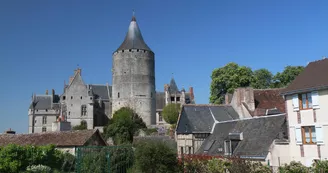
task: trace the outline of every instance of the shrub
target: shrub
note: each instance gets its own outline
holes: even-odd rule
[[[40,165],[34,165],[28,166],[26,170],[27,172],[28,173],[49,173],[51,172],[51,168],[48,166],[43,165],[39,164]]]
[[[279,172],[282,173],[308,173],[310,171],[307,167],[303,165],[299,162],[292,161],[292,162],[289,163],[291,164],[284,164],[283,166],[279,167]]]
[[[312,167],[313,173],[327,173],[328,171],[328,160],[320,160],[316,161],[315,163],[313,163]]]

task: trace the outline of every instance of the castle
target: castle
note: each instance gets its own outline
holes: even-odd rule
[[[134,15],[131,21],[125,38],[123,42],[113,54],[112,59],[112,87],[108,84],[104,85],[85,84],[82,78],[82,70],[79,68],[74,71],[74,75],[70,77],[69,83],[64,85],[64,89],[63,94],[57,95],[53,89],[50,95],[47,90],[45,95],[33,95],[31,104],[28,111],[29,121],[29,133],[34,133],[52,131],[52,123],[57,121],[70,122],[73,127],[81,124],[81,122],[85,122],[88,129],[100,128],[106,125],[114,112],[123,107],[129,107],[135,110],[141,117],[147,126],[167,126],[161,115],[164,106],[170,103],[177,103],[184,104],[195,103],[193,90],[192,86],[187,93],[184,89],[179,90],[173,78],[170,83],[164,86],[164,92],[155,92],[155,54],[144,41]]]

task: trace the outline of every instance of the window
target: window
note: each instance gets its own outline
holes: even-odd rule
[[[178,97],[177,96],[176,101],[180,101],[180,97]]]
[[[225,155],[231,155],[232,154],[231,149],[231,141],[224,141],[224,145]]]
[[[46,132],[47,131],[46,127],[42,127],[42,132]]]
[[[48,112],[48,109],[44,110],[47,112]]]
[[[171,97],[171,101],[174,101],[175,100],[174,97]]]
[[[314,126],[305,126],[303,127],[302,128],[302,138],[303,144],[316,144],[317,142],[316,135],[316,131]]]
[[[311,109],[312,107],[312,100],[311,93],[302,93],[304,94],[299,94],[299,95],[298,98],[299,96],[300,109]]]
[[[66,98],[66,96],[63,96],[63,100],[67,99]]]
[[[157,113],[159,114],[159,122],[162,122],[163,120],[163,118],[161,112]]]
[[[80,97],[81,99],[82,101],[82,96]]]
[[[81,108],[81,116],[86,116],[87,114],[87,109],[86,105],[82,105]]]
[[[180,147],[181,155],[183,155],[184,154],[183,147]]]
[[[73,99],[73,96],[71,96],[71,99]]]
[[[118,91],[118,96],[116,97],[120,98],[120,93]]]
[[[68,114],[70,115],[70,111]]]
[[[47,118],[48,117],[44,116],[42,118],[42,124],[47,124]]]

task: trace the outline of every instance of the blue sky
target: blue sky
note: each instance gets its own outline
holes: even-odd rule
[[[82,75],[85,83],[103,84],[107,82],[111,84],[111,67],[112,53],[122,42],[126,34],[132,13],[132,9],[135,9],[136,18],[145,40],[155,53],[156,59],[156,84],[157,90],[163,90],[165,83],[169,83],[173,73],[179,88],[193,86],[197,103],[209,103],[210,76],[213,69],[221,67],[230,62],[235,62],[255,69],[266,68],[275,73],[282,70],[287,65],[305,65],[309,62],[320,59],[324,56],[328,56],[327,42],[328,32],[327,14],[328,1],[282,0],[265,1],[261,0],[218,0],[214,1],[166,0],[113,1],[101,0],[94,1],[78,0],[27,0],[14,0],[6,1],[2,0],[0,4],[0,77],[1,81],[0,90],[0,130],[11,128],[20,133],[28,133],[28,118],[27,113],[32,93],[44,94],[46,89],[55,89],[57,93],[62,93],[65,79],[67,82],[77,65],[82,69]]]

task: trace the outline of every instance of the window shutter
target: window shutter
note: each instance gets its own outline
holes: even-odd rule
[[[319,96],[318,91],[314,91],[311,93],[312,101],[313,109],[318,109],[319,107]]]
[[[317,126],[315,127],[316,131],[315,134],[316,132],[316,136],[317,144],[323,144],[324,141],[323,140],[324,135],[323,134],[323,130],[322,126]]]
[[[299,99],[297,94],[293,95],[293,109],[294,111],[298,111],[299,109]]]
[[[302,136],[301,127],[295,127],[295,132],[296,144],[302,144]]]

